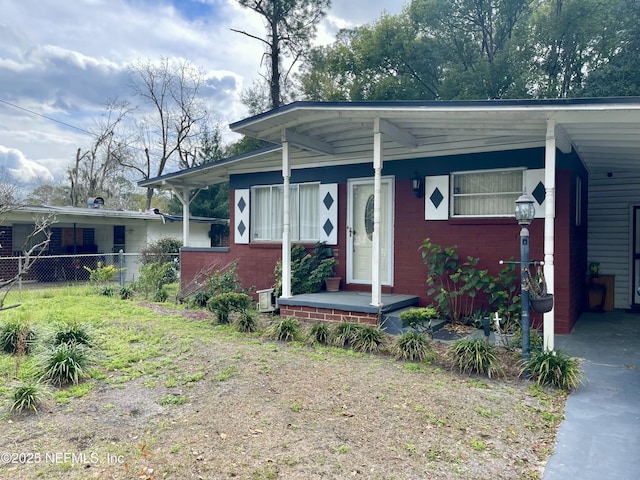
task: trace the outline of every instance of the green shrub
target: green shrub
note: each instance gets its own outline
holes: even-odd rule
[[[10,409],[11,412],[16,412],[20,413],[28,411],[32,411],[36,413],[39,406],[43,403],[45,399],[50,393],[45,385],[35,380],[28,380],[30,381],[23,382],[16,386],[12,394],[12,403]]]
[[[252,306],[253,302],[252,298],[248,294],[234,292],[230,292],[213,296],[207,303],[207,309],[216,314],[218,324],[229,324],[229,315],[233,312],[238,312],[242,313],[248,310]]]
[[[57,325],[56,329],[51,338],[51,344],[55,346],[64,343],[69,344],[74,343],[84,345],[88,347],[93,346],[93,335],[90,327],[86,324],[80,323],[76,321],[69,322],[62,322]]]
[[[324,345],[328,345],[331,341],[331,332],[329,326],[325,323],[320,322],[314,324],[311,328],[309,332],[308,339],[310,343],[318,343]]]
[[[298,321],[294,318],[287,318],[276,322],[269,326],[266,332],[266,337],[281,341],[291,341],[297,339],[300,334],[300,326]]]
[[[411,328],[417,331],[432,331],[431,324],[432,320],[439,318],[440,314],[434,307],[430,306],[429,307],[417,308],[412,308],[401,312],[399,317],[402,322],[404,328]]]
[[[162,287],[168,283],[172,283],[167,281],[167,273],[169,269],[173,268],[171,263],[152,262],[142,265],[139,272],[139,279],[135,282],[134,287],[135,290],[143,293],[145,298],[162,298]],[[158,301],[163,301],[167,298]]]
[[[529,377],[538,385],[551,386],[564,390],[569,391],[579,386],[582,382],[583,375],[579,367],[579,360],[574,357],[570,357],[559,351],[549,351],[532,352],[531,358],[522,365],[521,375],[528,373]]]
[[[422,332],[412,331],[408,331],[396,337],[392,350],[395,357],[399,359],[414,361],[432,361],[435,357],[435,352],[432,347],[432,340],[428,335]]]
[[[454,358],[455,364],[461,373],[486,375],[490,378],[494,375],[504,373],[496,354],[494,346],[490,345],[483,339],[462,339],[457,341],[449,348]]]
[[[163,285],[160,289],[156,290],[153,296],[153,301],[158,303],[162,303],[167,301],[168,297],[168,293],[166,289],[165,289]]]
[[[236,327],[239,332],[246,333],[250,333],[255,332],[258,328],[258,323],[256,313],[252,310],[244,310],[239,316],[236,322]]]
[[[333,251],[331,247],[327,246],[325,242],[317,242],[312,253],[308,253],[305,247],[300,244],[293,245],[291,251],[291,290],[293,295],[308,293],[314,293],[321,290],[326,279],[334,275],[334,268],[338,262],[333,256]],[[276,281],[274,288],[274,294],[277,299],[282,293],[282,266],[281,262],[277,262],[273,275]]]
[[[117,289],[118,288],[112,285],[103,285],[105,286],[101,286],[99,290],[99,294],[104,296],[111,297],[115,296]]]
[[[352,348],[357,351],[367,352],[371,353],[380,351],[384,345],[386,340],[384,333],[380,328],[369,325],[361,325],[355,332],[352,342]]]
[[[81,380],[89,376],[88,370],[92,363],[89,353],[85,345],[74,343],[61,343],[42,352],[39,360],[42,372],[42,379],[60,386],[71,383],[76,384]]]
[[[21,320],[12,320],[0,326],[0,349],[6,353],[13,354],[17,353],[22,354],[27,354],[32,350],[36,337],[36,333],[31,327]]]
[[[343,321],[337,324],[334,328],[331,336],[333,345],[339,347],[347,347],[352,345],[356,337],[357,332],[361,327],[361,325],[356,323]]]
[[[530,329],[530,351],[543,351],[543,338],[540,332],[536,329]],[[512,346],[516,348],[522,348],[522,331],[519,327],[514,333],[514,336],[512,342]]]
[[[115,275],[123,269],[119,269],[112,265],[107,265],[100,261],[98,261],[95,270],[85,265],[82,267],[89,272],[89,282],[95,286],[101,287],[109,283],[114,281]]]

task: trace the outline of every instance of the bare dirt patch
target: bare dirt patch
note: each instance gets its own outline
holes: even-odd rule
[[[445,359],[430,365],[399,362],[386,355],[360,355],[350,351],[268,341],[260,337],[215,331],[220,327],[211,326],[211,335],[202,335],[176,348],[172,362],[160,363],[154,371],[131,379],[112,371],[86,395],[61,405],[52,401],[36,415],[4,416],[1,422],[0,452],[24,455],[0,466],[0,479],[230,479],[333,479],[348,478],[381,479],[539,479],[551,450],[565,401],[564,395],[532,389],[528,383],[515,378],[516,362],[510,353],[503,354],[509,367],[507,377],[493,380],[452,374]],[[164,315],[184,314],[185,322],[208,322],[212,318],[204,311],[175,311],[149,303],[145,305]]]

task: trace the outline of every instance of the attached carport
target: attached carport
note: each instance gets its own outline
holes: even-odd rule
[[[640,98],[613,98],[609,99],[515,100],[431,102],[297,102],[232,124],[231,129],[239,133],[273,143],[275,147],[139,182],[139,186],[172,189],[182,201],[185,216],[189,216],[189,205],[196,192],[210,185],[226,181],[234,174],[281,170],[284,186],[288,185],[292,169],[363,163],[370,163],[377,187],[374,208],[374,254],[371,295],[371,305],[381,305],[381,285],[379,277],[379,251],[375,253],[376,240],[379,236],[379,182],[383,163],[414,158],[436,158],[444,155],[515,150],[540,147],[545,148],[545,175],[544,250],[545,272],[550,291],[554,293],[555,221],[556,149],[565,153],[575,151],[589,173],[588,189],[592,190],[592,179],[615,179],[609,192],[605,183],[596,185],[598,194],[589,196],[588,255],[608,270],[610,257],[612,271],[616,278],[616,308],[627,308],[636,301],[632,293],[639,275],[633,261],[635,236],[632,227],[633,205],[640,205],[640,194],[629,179],[640,179]],[[285,224],[282,246],[283,272],[283,297],[290,297],[290,242],[288,232],[288,203],[285,197]],[[554,315],[554,310],[544,316],[546,349],[554,349]],[[615,186],[628,185],[624,197],[600,210],[600,200],[615,198]],[[606,244],[614,237],[617,243],[615,254],[606,250]],[[616,212],[615,228],[609,228],[613,223],[612,211]]]

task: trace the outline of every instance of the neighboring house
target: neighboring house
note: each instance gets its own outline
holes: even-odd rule
[[[19,257],[37,219],[50,218],[50,241],[43,255],[57,256],[80,255],[76,261],[56,262],[52,259],[40,259],[29,277],[42,281],[48,281],[86,276],[86,270],[81,268],[83,262],[95,268],[96,258],[87,255],[117,253],[121,250],[127,254],[137,254],[147,245],[161,238],[170,237],[182,240],[184,244],[199,247],[212,247],[212,232],[218,224],[227,225],[229,220],[221,219],[191,217],[188,240],[184,241],[182,217],[150,212],[139,212],[108,209],[99,201],[89,203],[88,207],[26,206],[7,212],[0,219],[0,257]],[[17,273],[17,261],[0,259],[0,278],[7,278]],[[137,276],[137,260],[127,261],[125,278],[130,281]],[[34,238],[31,245],[45,238]],[[57,272],[58,263],[63,265]],[[73,267],[76,271],[68,272]]]
[[[286,315],[302,311],[302,317],[323,318],[306,309],[294,308],[296,299],[290,295],[290,243],[325,241],[335,249],[343,290],[369,292],[370,306],[383,308],[386,293],[414,295],[421,306],[430,303],[425,283],[426,275],[419,248],[425,237],[442,246],[457,245],[460,256],[480,257],[479,266],[497,274],[500,260],[519,259],[519,227],[514,218],[514,202],[525,190],[536,198],[536,217],[530,227],[530,259],[544,260],[547,281],[556,298],[554,310],[544,315],[545,344],[553,349],[553,333],[569,333],[587,304],[588,294],[585,278],[589,261],[600,262],[600,272],[614,278],[607,295],[616,308],[640,307],[640,187],[640,98],[610,99],[521,100],[426,102],[297,102],[230,125],[235,132],[274,143],[274,147],[140,182],[141,187],[172,188],[185,196],[208,184],[230,181],[232,235],[228,249],[184,248],[182,252],[183,287],[209,266],[223,266],[237,260],[239,274],[246,284],[261,289],[272,286],[274,264],[283,259],[283,294],[280,301]]]

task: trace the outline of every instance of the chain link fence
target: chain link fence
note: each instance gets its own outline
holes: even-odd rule
[[[175,271],[179,271],[179,254],[122,253],[108,254],[39,255],[31,264],[27,272],[23,273],[26,258],[22,256],[0,257],[0,281],[6,281],[23,272],[17,283],[18,288],[57,286],[88,282],[92,271],[101,266],[107,266],[111,265],[119,270],[114,279],[121,287],[135,282],[140,277],[140,269],[143,264],[158,261],[175,263]]]

